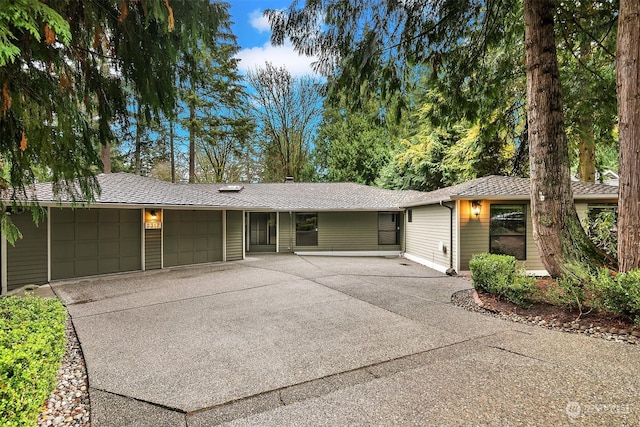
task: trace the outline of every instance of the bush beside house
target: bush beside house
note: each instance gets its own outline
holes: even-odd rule
[[[473,283],[476,290],[488,293],[507,300],[521,306],[539,302],[560,306],[566,306],[580,311],[593,310],[610,313],[640,325],[640,269],[625,273],[616,273],[603,268],[593,272],[582,270],[582,274],[558,279],[553,286],[538,288],[534,278],[528,277],[517,269],[516,259],[511,256],[482,253],[474,255],[470,263]]]
[[[56,378],[66,347],[65,331],[66,321],[66,310],[57,299],[45,299],[28,295],[23,298],[13,296],[0,299],[0,425],[9,427],[35,425],[43,404],[49,396],[56,384]]]

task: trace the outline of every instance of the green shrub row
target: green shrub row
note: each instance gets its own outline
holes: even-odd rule
[[[478,290],[490,293],[500,298],[504,298],[520,306],[524,306],[530,303],[536,294],[535,279],[531,277],[527,277],[522,271],[518,270],[515,257],[506,255],[499,255],[484,253],[474,255],[470,261],[470,268],[474,287]]]
[[[574,274],[557,280],[557,287],[549,287],[543,295],[535,285],[535,279],[527,276],[518,270],[515,258],[511,256],[488,254],[475,254],[470,262],[473,284],[477,290],[484,291],[522,306],[526,305],[534,301],[542,301],[561,306],[568,306],[583,311],[592,309],[609,312],[633,321],[640,325],[640,270],[616,274],[605,268],[592,272],[577,265],[570,269]]]
[[[22,298],[16,296],[0,298],[0,425],[10,427],[35,425],[42,406],[56,385],[56,378],[66,347],[65,331],[66,321],[66,310],[57,299],[45,299],[28,295]]]
[[[640,270],[634,270],[627,273],[616,273],[604,268],[592,273],[586,270],[575,274],[571,276],[563,277],[557,281],[558,288],[548,296],[548,302],[557,305],[563,305],[578,309],[582,311],[592,309],[609,312],[640,324]]]

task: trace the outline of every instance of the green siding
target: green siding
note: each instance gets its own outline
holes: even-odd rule
[[[451,236],[450,233],[451,214],[449,209],[443,206],[437,205],[430,205],[412,208],[412,222],[406,222],[406,231],[405,252],[409,255],[417,257],[446,269],[449,268],[450,260],[450,251],[451,249],[455,252],[456,239],[454,229],[453,247],[449,249]],[[440,248],[441,241],[446,248],[446,252]]]
[[[175,210],[164,210],[164,219],[163,223],[164,231],[164,266],[188,265],[222,260],[222,220],[221,211],[197,211]]]
[[[243,211],[227,211],[226,230],[226,261],[241,260],[243,256]]]
[[[294,251],[383,251],[400,250],[400,244],[394,245],[378,245],[378,212],[373,210],[368,212],[318,212],[318,246],[297,246],[294,240]],[[285,240],[280,241],[281,251],[288,246],[288,235]],[[289,218],[287,213],[280,216],[280,227],[283,231],[283,217]],[[292,235],[295,241],[295,229]],[[285,226],[288,227],[288,220]]]
[[[293,237],[295,234],[295,230],[291,228],[292,226],[292,222],[296,220],[291,221],[295,214],[291,213],[291,219],[289,212],[278,212],[279,218],[279,224],[278,222],[279,229],[277,230],[279,238],[278,237],[279,247],[279,252],[286,253],[293,252],[292,248],[293,244]]]
[[[14,246],[7,244],[7,289],[10,291],[24,285],[31,284],[42,284],[48,281],[47,227],[46,219],[36,226],[33,220],[31,213],[23,212],[24,213],[14,214],[10,217],[22,234],[23,238],[16,241]]]
[[[536,245],[533,238],[533,228],[531,218],[530,206],[528,202],[524,201],[503,201],[497,202],[485,201],[481,201],[481,210],[480,214],[477,218],[470,213],[470,201],[460,201],[460,213],[461,245],[460,268],[462,271],[469,270],[469,262],[473,254],[485,252],[489,252],[489,233],[490,205],[495,204],[524,204],[527,219],[526,224],[526,260],[520,263],[528,270],[544,270],[545,268],[540,259]]]
[[[162,230],[158,229],[147,229],[145,232],[145,270],[161,269],[162,265]]]
[[[138,270],[141,269],[141,218],[140,209],[51,209],[52,280]]]

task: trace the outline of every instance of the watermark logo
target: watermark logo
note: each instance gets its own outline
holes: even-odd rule
[[[574,420],[582,416],[582,417],[600,414],[610,414],[625,415],[630,414],[630,407],[626,404],[605,404],[601,403],[595,404],[581,404],[574,401],[569,401],[565,407],[565,411],[570,420]]]
[[[574,419],[578,417],[580,415],[581,411],[581,405],[577,402],[571,401],[573,402],[568,402],[565,409],[567,415],[570,419]]]

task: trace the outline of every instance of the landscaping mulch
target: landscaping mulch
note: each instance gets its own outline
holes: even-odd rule
[[[570,333],[579,333],[595,338],[599,338],[607,340],[632,344],[640,344],[640,329],[632,323],[621,318],[613,317],[607,313],[597,312],[582,313],[568,308],[539,303],[525,308],[519,307],[511,302],[497,299],[495,296],[470,289],[454,293],[451,299],[453,303],[468,310],[483,313],[519,323],[537,326]]]
[[[53,426],[60,427],[90,427],[90,406],[87,374],[83,355],[71,320],[67,316],[66,335],[67,341],[66,352],[61,367],[58,372],[58,381],[57,386],[45,404],[39,417],[37,427],[43,427]]]

